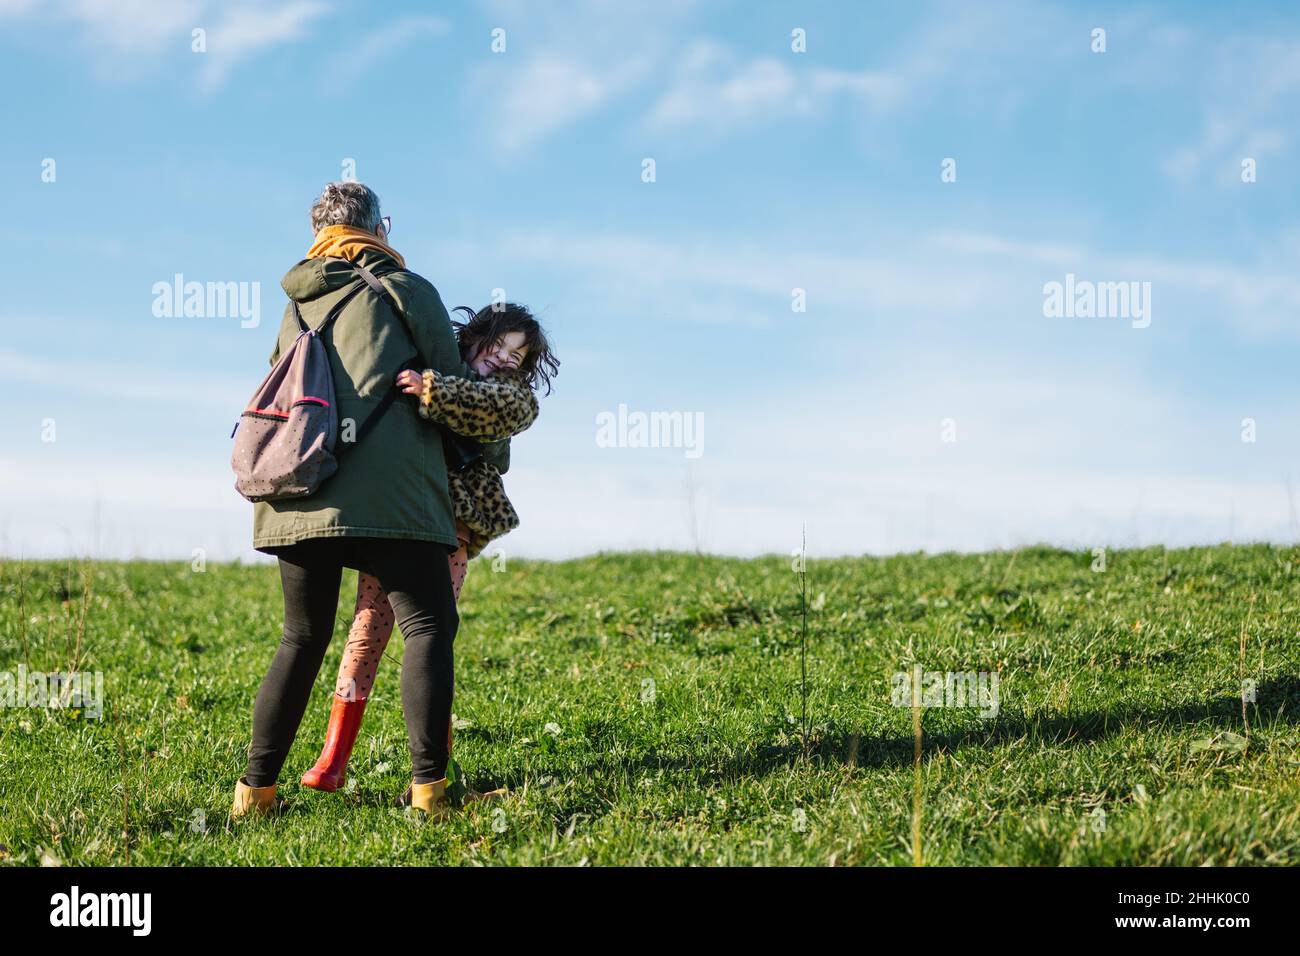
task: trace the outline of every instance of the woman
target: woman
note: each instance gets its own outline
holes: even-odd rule
[[[295,736],[333,632],[343,567],[366,571],[382,584],[405,639],[401,694],[412,762],[411,806],[436,816],[447,813],[446,773],[453,678],[453,643],[459,622],[446,558],[459,547],[439,432],[420,421],[412,405],[398,401],[339,464],[339,471],[309,497],[256,503],[254,507],[254,548],[278,557],[285,605],[284,634],[256,698],[248,766],[236,786],[232,817],[274,808],[278,776]],[[312,328],[361,280],[350,263],[357,263],[379,276],[401,309],[401,317],[368,288],[355,295],[321,336],[329,354],[340,423],[362,422],[393,385],[397,372],[420,354],[439,373],[468,378],[447,311],[433,285],[405,270],[403,258],[387,243],[389,228],[374,192],[357,182],[328,184],[310,212],[315,238],[306,258],[287,273],[281,284]],[[272,361],[293,342],[299,331],[291,307],[286,309]]]

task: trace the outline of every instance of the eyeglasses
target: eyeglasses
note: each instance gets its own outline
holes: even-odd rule
[[[386,237],[391,234],[392,228],[392,221],[391,216],[385,216],[381,218],[381,224],[383,225]]]

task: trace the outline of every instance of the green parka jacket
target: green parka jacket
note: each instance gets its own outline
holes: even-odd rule
[[[439,542],[453,552],[458,546],[440,433],[417,415],[414,399],[401,395],[365,437],[340,461],[338,471],[309,497],[254,504],[254,549],[266,551],[312,538],[344,536],[373,537]],[[456,376],[473,376],[461,358],[449,315],[436,289],[425,278],[406,272],[379,278],[403,310],[405,323],[373,292],[366,288],[354,297],[321,337],[329,355],[340,424],[352,420],[358,428],[395,380],[398,371],[419,352],[437,371]],[[298,263],[283,277],[282,286],[310,327],[318,326],[331,308],[360,278],[345,260],[315,257]],[[300,330],[287,303],[271,364],[292,344]],[[375,273],[399,264],[380,249],[365,249],[355,261]]]

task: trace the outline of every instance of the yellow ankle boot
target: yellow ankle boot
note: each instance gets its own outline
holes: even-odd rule
[[[264,815],[275,809],[277,785],[273,784],[266,787],[250,787],[242,777],[237,781],[231,813],[232,820],[245,815],[251,811]]]
[[[412,783],[408,792],[411,807],[426,813],[435,818],[443,818],[449,815],[452,809],[450,798],[446,791],[447,785],[446,777],[439,780],[427,783]]]

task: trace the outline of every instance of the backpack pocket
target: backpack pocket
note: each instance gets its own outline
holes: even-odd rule
[[[336,471],[337,463],[331,447],[334,431],[333,410],[327,402],[319,399],[301,399],[293,404],[287,412],[273,409],[250,409],[242,414],[232,459],[237,476],[236,488],[248,501],[258,501],[302,497],[312,494],[321,483]]]

